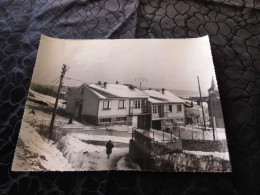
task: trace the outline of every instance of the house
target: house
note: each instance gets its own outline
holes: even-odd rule
[[[203,112],[204,111],[205,122],[207,126],[207,124],[209,120],[208,108],[208,104],[206,102],[202,102],[203,108],[203,110],[200,102],[195,102],[186,100],[185,103],[185,120],[186,124],[199,125],[204,125]]]
[[[224,122],[223,117],[222,110],[219,93],[217,89],[213,77],[212,79],[211,86],[208,90],[209,96],[207,103],[208,103],[208,108],[210,120],[210,126],[213,127],[213,126],[219,128],[224,128]]]
[[[131,125],[135,127],[147,130],[150,129],[150,113],[148,112],[147,105],[149,96],[138,89],[131,85],[125,85],[117,83],[115,84],[109,84],[105,82],[103,84],[100,82],[97,84],[83,84],[69,93],[66,98],[67,105],[66,106],[66,112],[70,114],[75,118],[88,122],[92,124],[101,125],[124,124]]]
[[[149,89],[151,90],[144,90],[144,93],[150,96],[148,99],[148,109],[151,113],[151,125],[153,129],[164,130],[162,129],[170,128],[177,124],[181,125],[185,124],[185,120],[184,105],[185,101],[176,96],[172,93],[164,89],[159,90],[155,90]]]

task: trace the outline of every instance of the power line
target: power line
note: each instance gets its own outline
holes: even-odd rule
[[[58,77],[49,83],[52,83],[58,80],[59,78],[60,80],[60,76]]]

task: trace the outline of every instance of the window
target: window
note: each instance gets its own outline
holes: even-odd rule
[[[121,109],[125,108],[126,107],[125,104],[125,100],[119,100],[119,103],[118,108]]]
[[[103,104],[103,109],[111,109],[111,101],[104,101]]]
[[[153,106],[152,109],[153,114],[158,113],[158,106]]]
[[[173,119],[167,119],[166,122],[169,123],[173,123]]]
[[[137,109],[141,108],[141,100],[135,100],[134,103],[134,108]]]
[[[82,94],[84,94],[84,88],[82,86],[81,93]]]
[[[168,111],[171,112],[172,112],[172,105],[168,105]]]
[[[101,118],[100,121],[100,123],[110,123],[111,122],[111,118]]]
[[[181,112],[182,110],[182,105],[177,105],[177,112]]]
[[[117,117],[116,120],[118,122],[125,122],[126,121],[126,117]]]

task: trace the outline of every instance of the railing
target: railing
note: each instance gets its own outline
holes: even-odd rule
[[[152,130],[148,131],[134,128],[132,130],[132,139],[136,140],[138,142],[147,142],[147,140],[158,142],[175,142],[178,138],[172,132],[168,133],[164,131],[156,130]]]
[[[214,140],[213,132],[212,129],[209,129],[205,130],[194,127],[189,127],[179,126],[179,127],[171,129],[170,128],[170,132],[171,132],[180,139],[193,140]],[[225,130],[215,130],[215,140],[224,140],[226,139]]]

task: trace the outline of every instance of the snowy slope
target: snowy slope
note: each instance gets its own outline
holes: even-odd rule
[[[46,170],[57,171],[72,171],[74,170],[67,160],[63,155],[56,147],[56,145],[53,145],[53,142],[44,140],[28,122],[24,121],[23,120],[22,124],[18,142],[15,153],[12,167],[12,171],[42,171]]]

